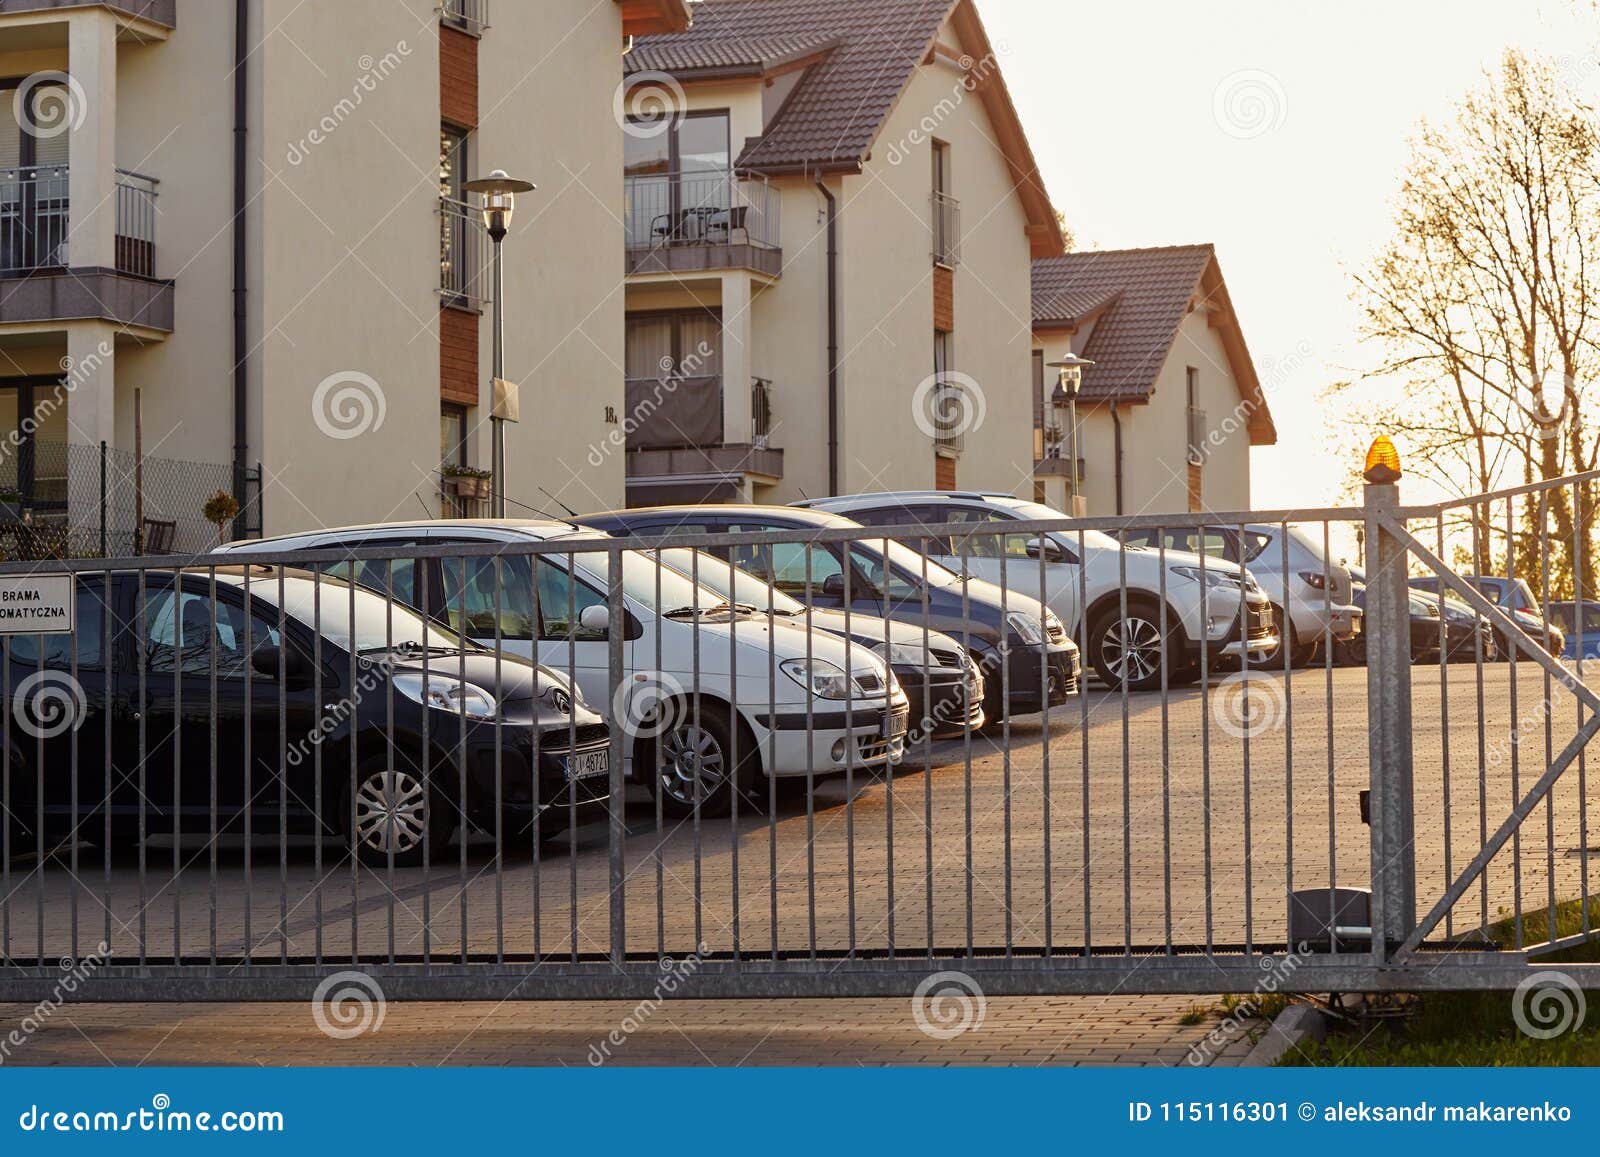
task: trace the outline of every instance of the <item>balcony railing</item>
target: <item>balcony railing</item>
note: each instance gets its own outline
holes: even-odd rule
[[[1187,438],[1187,460],[1189,464],[1199,466],[1204,464],[1207,454],[1208,432],[1206,411],[1195,407],[1188,407],[1187,414],[1188,429]]]
[[[438,10],[442,23],[474,36],[480,36],[488,26],[488,16],[489,0],[442,0]]]
[[[481,212],[476,206],[450,198],[440,198],[440,292],[446,303],[471,308],[481,308],[492,299],[490,275],[492,242],[482,222]]]
[[[974,424],[974,413],[979,401],[971,396],[957,376],[940,377],[936,384],[931,403],[931,414],[935,446],[946,450],[959,452],[965,448],[965,432]]]
[[[960,201],[946,194],[935,192],[932,197],[932,221],[933,259],[936,264],[953,267],[960,263],[961,226]]]
[[[0,277],[17,277],[44,270],[68,267],[71,224],[68,166],[30,166],[0,170]],[[115,268],[118,272],[145,277],[154,277],[158,179],[126,170],[115,171]]]
[[[778,199],[765,177],[730,172],[657,173],[625,178],[625,218],[626,244],[630,251],[682,246],[747,245],[772,249],[780,247]]]
[[[773,429],[773,387],[771,381],[763,378],[754,378],[752,388],[751,408],[752,422],[752,444],[759,448],[767,448]]]

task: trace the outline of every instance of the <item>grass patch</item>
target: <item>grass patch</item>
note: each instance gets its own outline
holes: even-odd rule
[[[1178,1019],[1179,1024],[1185,1026],[1199,1025],[1207,1019],[1212,1011],[1210,1007],[1196,1004],[1189,1007]]]
[[[1431,993],[1416,997],[1408,1017],[1349,1024],[1331,1021],[1326,1043],[1283,1056],[1280,1066],[1435,1066],[1439,1065],[1506,1066],[1600,1065],[1600,993],[1588,994],[1592,1007],[1582,1026],[1549,1040],[1532,1039],[1518,1028],[1513,1017],[1513,998],[1511,992]],[[1559,903],[1554,911],[1555,940],[1583,931],[1583,909],[1580,900]],[[1600,961],[1600,945],[1587,944],[1538,958],[1538,964],[1559,970],[1560,963]],[[1535,944],[1550,940],[1551,911],[1544,909],[1523,915],[1523,942]],[[1503,915],[1489,930],[1491,937],[1503,944],[1515,943],[1515,921]],[[1588,927],[1600,929],[1600,900],[1590,901]]]

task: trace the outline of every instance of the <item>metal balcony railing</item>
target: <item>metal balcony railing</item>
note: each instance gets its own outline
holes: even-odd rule
[[[937,264],[953,267],[960,263],[961,228],[960,201],[946,194],[936,192],[932,196],[932,212],[933,260]]]
[[[115,258],[117,271],[144,277],[155,277],[155,246],[157,213],[158,179],[127,170],[116,171],[116,251]]]
[[[489,26],[488,19],[489,0],[443,0],[438,10],[442,23],[474,36],[479,36]]]
[[[727,171],[652,174],[625,178],[625,222],[627,247],[632,250],[674,246],[742,244],[774,249],[780,245],[778,198],[765,177]]]
[[[21,168],[0,169],[0,277],[17,277],[42,269],[65,267],[67,263],[66,243],[69,230],[69,182],[67,166],[30,166]]]
[[[769,379],[755,378],[752,385],[751,409],[752,421],[752,444],[759,448],[767,448],[773,429],[773,385]]]
[[[1187,407],[1187,461],[1192,465],[1203,465],[1207,455],[1208,433],[1206,411],[1195,407]]]
[[[937,382],[932,400],[931,414],[934,433],[934,442],[937,447],[958,452],[964,449],[966,431],[972,424],[971,409],[976,403],[956,377],[941,377]]]
[[[71,225],[68,166],[29,166],[0,170],[0,277],[15,277],[68,266]],[[147,277],[154,277],[158,179],[119,168],[115,175],[115,267],[118,272]]]
[[[440,293],[447,303],[480,309],[492,299],[491,273],[492,242],[483,224],[479,207],[451,198],[440,198]]]

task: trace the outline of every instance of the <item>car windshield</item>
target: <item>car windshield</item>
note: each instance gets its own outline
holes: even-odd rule
[[[686,548],[673,548],[659,552],[660,559],[669,568],[715,592],[724,600],[766,610],[770,602],[773,612],[785,615],[798,615],[806,613],[804,604],[777,590],[759,578],[737,569],[724,560],[706,552],[699,552]]]
[[[635,550],[622,551],[622,587],[627,598],[663,614],[688,609],[709,608],[729,601],[725,595],[705,583],[698,586],[683,574],[669,566],[660,565],[645,553]],[[609,560],[605,552],[574,548],[575,564],[603,587],[609,584]],[[591,531],[546,541],[594,542],[597,536]],[[564,555],[547,555],[551,561],[561,560]]]
[[[411,648],[458,650],[463,647],[460,638],[427,625],[419,614],[402,604],[333,577],[314,578],[307,575],[284,575],[281,587],[281,607],[285,614],[347,650],[358,652]],[[251,580],[247,587],[252,609],[280,606],[280,585],[276,574],[269,572]],[[218,574],[217,583],[230,583],[242,591],[247,588],[242,578]],[[469,643],[465,649],[476,649]]]
[[[1081,541],[1086,549],[1117,550],[1122,547],[1115,538],[1101,531],[1089,529],[1081,530],[1074,529],[1050,532],[1063,546],[1074,547]],[[1013,512],[1018,520],[1039,521],[1068,519],[1068,515],[1042,504],[1024,501],[1006,502],[1004,507]]]

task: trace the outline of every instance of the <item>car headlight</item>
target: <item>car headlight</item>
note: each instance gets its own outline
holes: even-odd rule
[[[1013,611],[1006,615],[1007,622],[1012,631],[1026,644],[1030,646],[1041,645],[1045,640],[1045,625],[1038,616],[1024,612]]]
[[[784,661],[780,665],[781,670],[815,697],[832,700],[841,700],[849,697],[849,682],[843,670],[833,663],[824,660],[796,658]]]
[[[404,672],[393,675],[392,684],[396,690],[410,699],[427,706],[476,719],[493,719],[497,713],[497,704],[492,695],[481,687],[450,676]]]
[[[1044,619],[1045,628],[1050,637],[1065,636],[1066,630],[1063,623],[1053,611],[1046,609]]]
[[[1457,624],[1470,624],[1475,622],[1475,617],[1470,613],[1453,608],[1445,608],[1444,615],[1447,621]]]
[[[873,644],[870,648],[889,665],[931,666],[929,654],[920,646],[907,643],[898,643],[886,640]]]
[[[1239,576],[1231,573],[1210,568],[1205,569],[1183,565],[1169,567],[1169,573],[1193,581],[1204,582],[1207,587],[1227,587],[1238,588],[1240,584]]]

